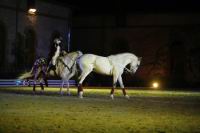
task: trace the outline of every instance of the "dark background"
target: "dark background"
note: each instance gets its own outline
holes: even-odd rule
[[[72,25],[71,23],[72,31],[72,50],[80,49],[85,53],[92,53],[104,56],[124,52],[130,52],[143,57],[142,65],[140,67],[137,73],[134,75],[123,74],[125,85],[132,86],[149,86],[152,81],[160,81],[163,87],[194,88],[198,88],[200,84],[199,78],[200,67],[200,63],[198,59],[200,59],[199,51],[200,45],[199,39],[200,25],[196,17],[200,15],[192,16],[192,15],[200,13],[199,2],[197,1],[187,1],[169,0],[165,1],[153,0],[149,1],[145,0],[135,1],[127,1],[123,0],[109,1],[104,0],[92,1],[88,0],[82,1],[66,1],[60,0],[59,2],[72,9]],[[111,85],[112,78],[92,73],[87,79],[89,85]],[[113,18],[111,23],[108,19]],[[189,13],[191,16],[187,17]]]
[[[22,71],[30,69],[36,57],[49,55],[50,50],[47,48],[51,47],[53,38],[57,35],[61,35],[64,39],[63,44],[66,50],[67,44],[70,44],[70,51],[80,50],[84,53],[91,53],[103,56],[125,52],[131,52],[143,58],[141,65],[136,73],[132,75],[125,73],[123,75],[125,86],[141,87],[145,86],[149,87],[152,81],[159,81],[162,87],[177,88],[199,88],[200,84],[200,56],[199,52],[200,48],[200,10],[198,1],[191,0],[185,1],[171,0],[165,1],[153,0],[149,1],[145,0],[136,1],[122,0],[110,1],[106,0],[36,0],[23,0],[19,1],[12,1],[10,5],[2,5],[0,2],[0,10],[7,11],[8,19],[1,13],[4,17],[0,22],[1,58],[1,78],[16,78]],[[92,73],[87,78],[85,84],[93,86],[111,86],[113,78]],[[35,1],[38,11],[35,16],[27,15],[24,9],[28,1],[31,3]],[[9,54],[15,55],[14,63],[6,61],[7,52],[9,47],[13,50]],[[72,34],[70,39],[66,37],[68,33]],[[53,8],[53,5],[58,5],[58,9]],[[61,10],[63,7],[70,10]],[[11,44],[8,48],[7,44]]]

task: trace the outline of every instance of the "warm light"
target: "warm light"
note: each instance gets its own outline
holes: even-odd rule
[[[34,8],[30,8],[28,11],[28,13],[34,15],[36,13],[36,9]]]
[[[156,82],[153,82],[152,87],[154,88],[158,88],[159,86],[160,85]]]

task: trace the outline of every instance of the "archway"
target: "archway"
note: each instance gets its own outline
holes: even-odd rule
[[[25,28],[24,32],[25,36],[25,40],[24,49],[26,57],[25,63],[27,67],[33,66],[32,65],[35,59],[36,55],[37,39],[36,33],[33,27],[28,27],[26,28]]]
[[[1,58],[0,63],[0,67],[2,70],[5,64],[5,62],[6,54],[5,56],[6,52],[6,40],[7,36],[5,24],[4,23],[0,21],[0,56]]]

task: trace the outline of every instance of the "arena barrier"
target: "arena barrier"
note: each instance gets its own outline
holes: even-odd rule
[[[33,86],[33,80],[30,80],[29,83],[24,80],[12,79],[0,79],[0,87],[9,87],[14,86],[12,87],[23,86],[28,86],[30,83],[30,86]],[[47,80],[48,82],[49,87],[60,87],[60,86],[62,82],[62,80]],[[75,80],[69,80],[69,86],[76,86],[76,84]],[[39,82],[37,82],[37,85],[39,85]],[[66,86],[66,83],[65,84]]]

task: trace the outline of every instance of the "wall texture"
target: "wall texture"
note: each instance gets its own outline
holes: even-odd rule
[[[200,61],[197,60],[200,56],[199,52],[200,44],[200,14],[190,13],[138,13],[136,14],[129,14],[123,17],[126,20],[122,20],[114,15],[84,15],[73,17],[72,40],[74,49],[80,48],[84,52],[88,53],[88,52],[100,55],[107,56],[110,54],[114,54],[122,52],[131,52],[139,56],[143,57],[142,64],[135,76],[124,76],[128,85],[137,86],[138,81],[140,83],[148,81],[149,83],[154,80],[161,80],[163,86],[190,86],[194,87],[200,85]]]
[[[49,52],[52,39],[56,34],[60,34],[63,38],[64,42],[64,46],[67,50],[67,37],[70,18],[71,13],[70,9],[53,3],[47,3],[41,0],[36,0],[36,7],[37,11],[36,15],[29,15],[27,12],[27,0],[1,0],[0,5],[0,43],[2,48],[0,54],[1,52],[1,65],[0,69],[1,77],[5,77],[10,73],[18,73],[22,71],[30,69],[35,59],[39,57],[47,57]]]

